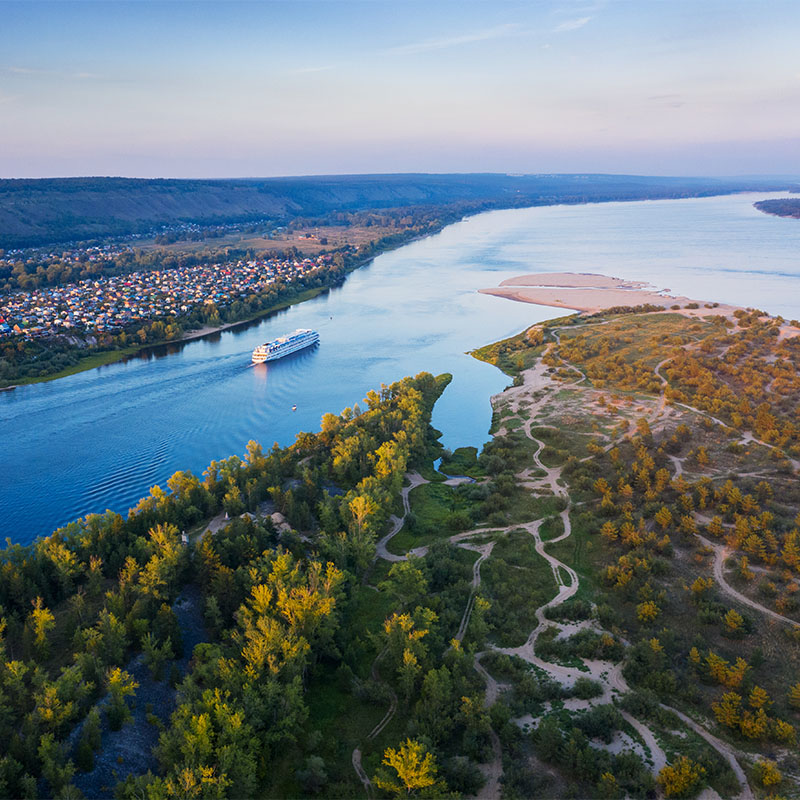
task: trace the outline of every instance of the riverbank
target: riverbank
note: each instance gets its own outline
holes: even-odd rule
[[[177,338],[162,340],[144,345],[138,345],[111,351],[105,351],[88,355],[77,364],[50,375],[21,379],[12,385],[0,387],[0,391],[11,391],[21,386],[52,381],[102,366],[122,361],[145,353],[156,347],[173,344],[179,344],[208,337],[225,331],[239,328],[295,305],[311,299],[329,291],[331,287],[325,286],[306,290],[290,300],[283,301],[244,319],[218,326],[206,326],[200,329],[189,331]]]
[[[282,310],[314,298],[329,290],[338,283],[333,281],[327,285],[306,290],[295,297],[275,304],[247,317],[218,326],[206,326],[188,331],[177,337],[111,350],[89,353],[77,363],[57,372],[42,376],[14,379],[13,383],[0,386],[0,392],[12,391],[21,386],[48,382],[125,360],[164,345],[181,343],[205,338],[229,330],[237,329]],[[361,257],[356,256],[351,264],[344,269],[343,280],[351,273],[371,263],[377,256],[438,233],[456,220],[448,217],[438,221],[423,231],[410,231],[373,242],[369,252]]]

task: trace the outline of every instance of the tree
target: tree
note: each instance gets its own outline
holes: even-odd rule
[[[767,691],[761,687],[756,685],[751,691],[748,702],[751,707],[756,709],[765,708],[773,704],[770,700]]]
[[[165,641],[159,644],[153,633],[148,631],[142,639],[142,648],[144,652],[144,658],[154,680],[158,681],[162,679],[163,675],[163,668],[165,663],[174,656],[171,644],[171,640],[168,636]]]
[[[306,793],[317,794],[323,789],[328,779],[324,760],[319,756],[313,755],[306,758],[304,768],[295,773],[297,779]]]
[[[619,784],[613,774],[609,772],[605,772],[601,776],[597,786],[598,794],[605,800],[615,800],[621,796]]]
[[[741,632],[744,621],[742,616],[732,608],[726,614],[724,618],[725,628],[726,633],[731,634],[735,634]]]
[[[48,650],[47,634],[55,627],[55,618],[51,611],[45,607],[42,597],[37,597],[33,602],[33,610],[29,617],[29,622],[34,635],[34,641],[37,652],[41,658],[46,658]]]
[[[800,709],[800,682],[799,682],[790,687],[788,694],[789,703],[792,707],[796,709]]]
[[[700,765],[693,762],[686,756],[681,756],[674,764],[665,766],[658,774],[658,783],[662,786],[667,797],[686,797],[697,787],[706,770]]]
[[[241,492],[238,486],[233,482],[229,488],[223,499],[223,507],[230,518],[238,516],[246,509],[241,496]]]
[[[349,509],[351,513],[355,527],[354,533],[361,534],[367,527],[367,521],[374,515],[377,510],[376,504],[370,497],[362,495],[357,495],[349,502]]]
[[[70,781],[74,773],[74,766],[72,762],[66,760],[63,746],[56,741],[52,733],[48,733],[41,736],[38,752],[42,775],[48,782],[53,790],[53,794],[61,791]]]
[[[781,782],[782,776],[775,762],[767,759],[763,759],[756,762],[753,769],[753,773],[756,780],[760,782],[762,786],[767,787],[775,786]]]
[[[653,600],[647,600],[637,605],[637,616],[639,620],[645,623],[653,622],[660,612],[658,605]]]
[[[428,584],[424,574],[417,566],[418,560],[410,557],[408,560],[395,563],[389,571],[388,579],[380,584],[380,588],[387,590],[395,595],[404,607],[413,606],[427,594]]]
[[[421,790],[433,787],[437,784],[437,767],[435,758],[431,753],[427,752],[423,744],[418,741],[409,739],[397,749],[387,748],[384,753],[383,763],[395,771],[396,778],[386,770],[382,770],[375,776],[374,781],[377,786],[399,797],[403,795],[410,796],[415,795]],[[430,797],[430,791],[425,793]]]
[[[110,670],[107,675],[107,686],[110,697],[110,701],[108,714],[109,724],[112,730],[119,730],[123,724],[131,719],[131,714],[125,700],[127,696],[132,695],[139,685],[130,674],[118,667]]]
[[[663,531],[671,524],[673,517],[670,511],[666,506],[663,506],[655,515],[654,519],[661,527]]]

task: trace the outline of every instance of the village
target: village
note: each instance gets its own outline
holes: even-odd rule
[[[313,257],[290,259],[273,258],[210,264],[173,269],[135,272],[118,276],[89,279],[56,287],[45,287],[31,291],[19,291],[0,298],[0,337],[20,336],[26,339],[41,339],[59,335],[118,331],[135,322],[181,316],[206,303],[224,306],[240,298],[260,293],[275,282],[292,283],[313,270],[326,266],[333,260],[329,254]]]

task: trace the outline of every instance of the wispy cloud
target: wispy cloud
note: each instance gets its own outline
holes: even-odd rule
[[[685,105],[686,103],[681,94],[660,94],[647,97],[648,101],[672,108],[679,108]]]
[[[76,79],[82,80],[99,78],[100,76],[94,73],[82,71],[77,72],[56,70],[49,70],[18,66],[9,66],[4,71],[17,75],[32,76],[51,76]]]
[[[482,30],[455,36],[433,38],[385,49],[382,53],[394,55],[412,54],[447,49],[473,43],[509,37],[520,33],[520,28],[518,24],[506,24]]]
[[[7,67],[7,71],[14,74],[23,75],[35,75],[48,74],[48,71],[44,70],[30,68],[26,67],[14,66]]]
[[[593,18],[590,16],[586,16],[566,21],[556,26],[553,30],[554,33],[562,33],[577,30],[585,26]]]
[[[301,68],[294,69],[290,70],[290,74],[298,75],[305,74],[315,73],[327,71],[334,69],[334,65],[327,65],[323,66],[312,66]]]

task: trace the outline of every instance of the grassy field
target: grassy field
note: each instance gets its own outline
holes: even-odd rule
[[[410,505],[413,517],[389,543],[388,548],[390,552],[400,555],[412,549],[430,544],[472,527],[472,513],[477,510],[477,504],[471,502],[454,488],[440,483],[420,485],[409,494]]]
[[[535,552],[535,541],[527,531],[518,530],[499,536],[491,557],[483,564],[481,572],[483,577],[481,592],[492,604],[488,617],[491,630],[489,637],[502,647],[514,647],[523,644],[536,624],[535,610],[549,600],[557,593],[552,571],[546,560]]]

